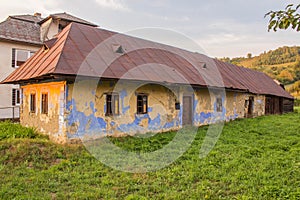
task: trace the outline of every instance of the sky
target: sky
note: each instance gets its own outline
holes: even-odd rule
[[[267,32],[268,18],[264,18],[264,15],[271,10],[281,10],[291,3],[298,4],[299,0],[288,1],[278,0],[64,0],[48,0],[44,1],[38,0],[1,0],[0,15],[0,20],[3,21],[10,15],[41,13],[44,18],[50,14],[64,12],[71,14],[97,24],[102,28],[140,37],[175,46],[192,51],[203,53],[212,57],[245,57],[249,52],[253,55],[258,55],[263,52],[283,46],[291,46],[300,45],[300,33],[293,30],[280,30],[276,32]]]

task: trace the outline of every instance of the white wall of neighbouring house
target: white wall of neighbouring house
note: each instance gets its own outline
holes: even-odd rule
[[[30,45],[22,44],[20,44],[13,42],[0,41],[0,81],[2,81],[8,76],[15,70],[17,69],[16,67],[12,67],[12,49],[14,48],[18,50],[27,50],[32,52],[36,52],[39,48],[40,47]],[[19,89],[19,85],[7,84],[0,84],[0,119],[6,118],[10,118],[14,117],[18,117],[19,114],[18,105],[12,105],[12,101],[13,89]]]

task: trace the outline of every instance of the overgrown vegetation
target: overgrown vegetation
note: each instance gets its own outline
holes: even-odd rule
[[[258,56],[253,57],[250,53],[245,57],[231,58],[233,59],[227,58],[223,58],[219,60],[242,66],[263,72],[270,76],[270,77],[279,81],[286,86],[287,90],[295,97],[300,99],[300,47],[296,46],[292,47],[281,47],[275,50],[271,50],[263,53]]]
[[[21,126],[22,125],[15,123],[11,123],[10,121],[6,121],[4,122],[0,122],[0,140],[11,138],[31,138],[42,137],[32,128],[25,128]]]
[[[245,119],[227,123],[215,147],[206,158],[199,159],[199,151],[208,127],[200,127],[193,143],[187,152],[171,165],[159,171],[141,174],[132,174],[114,170],[102,164],[93,157],[81,146],[64,146],[55,144],[44,138],[12,138],[0,140],[0,199],[7,199],[295,199],[300,199],[300,116],[297,112],[280,116],[266,116],[253,119]],[[137,138],[133,137],[113,139],[118,146],[131,151],[150,151],[160,148],[171,140],[176,133],[157,134],[148,138],[141,137]]]

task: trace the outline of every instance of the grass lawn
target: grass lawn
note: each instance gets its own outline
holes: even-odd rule
[[[89,154],[82,145],[65,146],[54,144],[44,137],[37,135],[33,129],[22,128],[25,135],[19,134],[11,135],[21,127],[6,123],[0,123],[0,199],[300,199],[300,113],[292,113],[279,116],[266,116],[253,119],[245,119],[227,123],[214,149],[203,159],[199,159],[199,151],[208,127],[199,128],[196,138],[188,151],[171,165],[158,171],[140,174],[135,174],[117,171],[104,165]],[[114,143],[123,148],[134,151],[151,151],[159,148],[174,138],[175,133],[170,132],[143,139],[132,137],[113,139]]]

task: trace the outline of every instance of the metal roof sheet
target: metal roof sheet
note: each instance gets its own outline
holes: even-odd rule
[[[93,77],[161,82],[186,84],[215,87],[223,87],[232,89],[248,91],[257,94],[266,94],[290,98],[294,98],[278,85],[268,76],[260,72],[226,63],[218,60],[210,58],[202,54],[190,52],[182,49],[149,41],[106,30],[80,24],[76,23],[72,23],[59,34],[49,50],[41,49],[27,62],[3,81],[6,83],[16,83],[42,77],[48,75],[79,75]],[[124,52],[119,53],[114,50],[116,45],[121,46]]]

